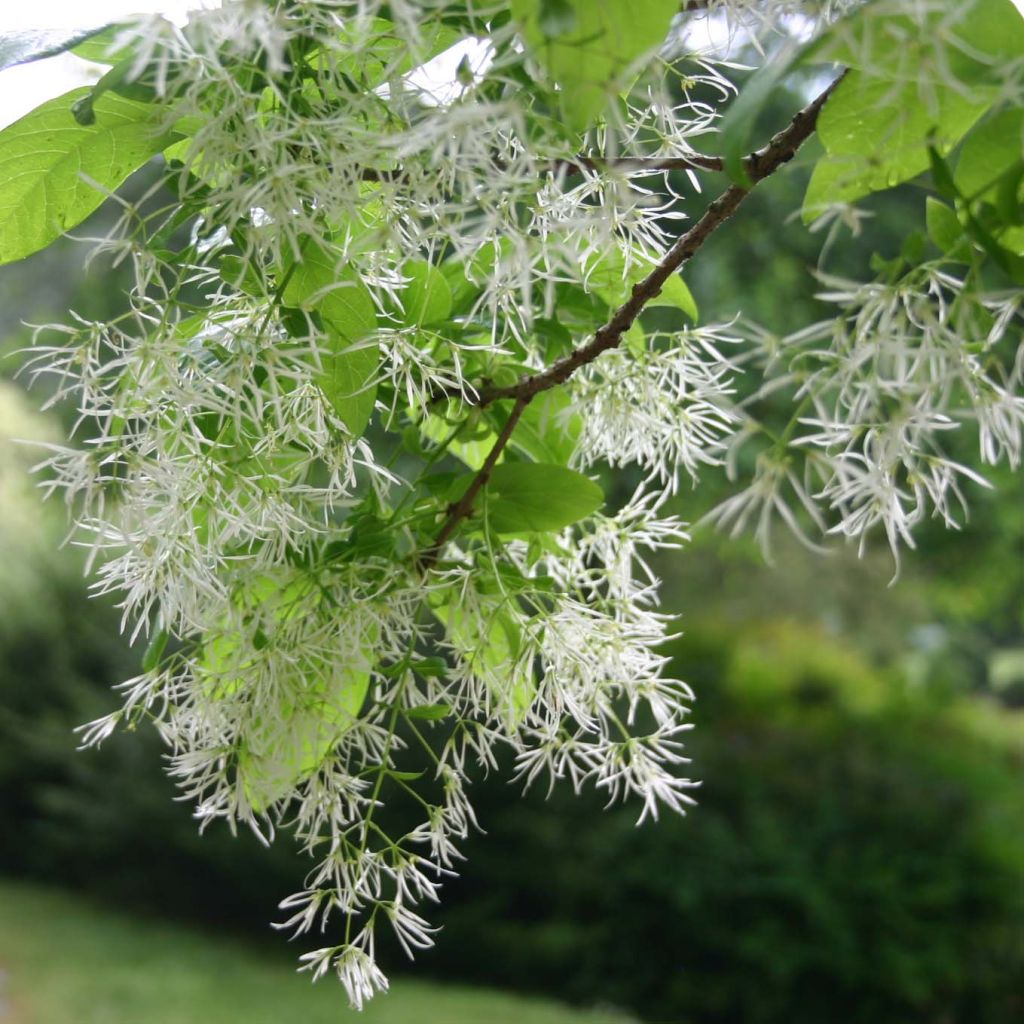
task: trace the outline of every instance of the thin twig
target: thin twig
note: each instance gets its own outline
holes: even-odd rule
[[[422,553],[419,560],[421,566],[430,567],[437,559],[441,550],[461,521],[468,516],[478,493],[487,483],[496,463],[513,432],[526,407],[532,399],[532,396],[518,397],[499,435],[481,467],[460,499],[449,507],[447,516],[433,544]]]
[[[718,172],[724,170],[724,161],[718,156],[701,154],[695,152],[686,156],[672,157],[626,157],[620,158],[579,155],[575,157],[554,160],[545,166],[550,172],[570,175],[581,174],[587,171],[605,172],[618,170],[627,172],[636,171],[655,173],[668,171],[691,170]],[[400,183],[407,177],[402,170],[379,170],[367,168],[360,172],[362,181]],[[505,170],[508,165],[496,159],[493,166],[496,173]]]
[[[659,172],[685,170],[721,171],[725,168],[722,158],[716,156],[694,153],[684,157],[630,157],[610,158],[581,156],[557,161],[552,165],[554,169],[569,174],[578,174],[587,171],[606,171],[610,170]]]
[[[701,247],[710,235],[733,214],[751,190],[733,183],[709,205],[704,214],[673,246],[649,275],[634,286],[629,298],[615,312],[609,321],[597,331],[591,341],[537,374],[524,378],[514,385],[479,389],[473,405],[483,407],[497,400],[507,398],[532,397],[564,382],[579,368],[597,358],[601,353],[617,346],[650,300],[657,296],[670,276],[681,268]],[[752,154],[745,161],[748,175],[753,183],[764,179],[792,158],[814,129],[819,112],[838,82],[838,78],[807,107],[800,111],[785,129],[776,134],[766,146]]]
[[[581,367],[595,360],[604,352],[617,347],[625,334],[651,300],[659,294],[666,281],[696,253],[716,229],[732,216],[750,191],[750,187],[732,184],[707,207],[704,214],[672,247],[650,274],[634,286],[629,297],[587,343],[545,369],[510,386],[479,389],[474,405],[483,407],[501,399],[515,399],[515,404],[483,465],[459,501],[450,506],[436,539],[420,558],[420,565],[427,567],[433,564],[461,521],[469,515],[476,496],[486,484],[497,461],[507,444],[525,408],[536,395],[564,383]],[[787,127],[775,135],[766,146],[750,155],[744,163],[752,186],[792,159],[805,140],[813,133],[820,111],[842,77],[838,77],[824,92],[795,116]]]

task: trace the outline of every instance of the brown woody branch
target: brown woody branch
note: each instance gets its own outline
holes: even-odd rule
[[[481,467],[460,499],[449,507],[447,516],[438,535],[432,545],[423,552],[419,559],[421,566],[428,567],[436,561],[444,545],[448,541],[460,522],[468,516],[478,493],[487,483],[501,453],[508,442],[523,412],[531,400],[532,396],[518,398],[499,435]]]
[[[483,407],[501,399],[514,399],[515,404],[484,464],[461,499],[450,507],[435,541],[421,556],[421,565],[432,564],[461,521],[470,514],[475,497],[486,484],[497,461],[508,442],[525,408],[536,395],[564,383],[581,367],[597,359],[602,353],[615,348],[649,302],[659,294],[669,277],[683,266],[718,228],[735,213],[754,185],[790,161],[815,128],[820,111],[840,80],[840,76],[810,104],[794,116],[789,125],[774,136],[767,145],[751,154],[744,162],[751,186],[733,184],[710,203],[702,217],[676,242],[650,274],[634,286],[629,297],[587,343],[540,372],[523,378],[514,386],[481,388],[473,404]]]

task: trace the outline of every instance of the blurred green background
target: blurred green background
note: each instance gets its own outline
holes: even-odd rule
[[[660,559],[666,609],[679,613],[682,636],[671,645],[678,672],[698,693],[690,751],[702,789],[690,815],[635,828],[636,807],[604,809],[597,797],[526,795],[494,776],[475,787],[483,834],[466,843],[463,875],[446,886],[438,945],[362,1017],[378,1023],[484,1024],[643,1020],[699,1024],[954,1024],[1008,1024],[1024,1015],[1024,492],[1020,476],[998,475],[996,490],[971,492],[972,520],[959,533],[926,528],[894,587],[890,557],[880,549],[859,560],[847,549],[823,558],[782,542],[770,568],[751,545],[698,532],[690,549]],[[117,735],[100,751],[76,752],[72,728],[114,707],[110,686],[136,672],[140,654],[119,640],[116,608],[88,597],[79,552],[64,546],[65,509],[41,503],[27,472],[40,453],[12,439],[58,440],[69,431],[73,410],[40,413],[45,383],[27,397],[13,377],[31,333],[21,323],[62,319],[70,307],[95,318],[118,308],[122,274],[99,264],[83,274],[83,246],[68,243],[0,273],[0,501],[0,687],[0,1021],[4,1024],[226,1024],[349,1019],[339,985],[294,978],[290,948],[267,928],[277,900],[293,890],[306,865],[284,840],[269,852],[249,837],[212,830],[202,837],[161,771],[161,745],[149,732]],[[759,189],[740,216],[703,251],[688,276],[706,319],[731,317],[739,308],[779,331],[820,317],[810,274],[822,240],[784,218],[798,206],[805,178],[800,167]],[[900,251],[923,198],[909,188],[877,200],[870,242],[888,256]],[[677,499],[678,514],[695,522],[727,486],[712,476]],[[863,274],[871,248],[862,240],[840,246],[840,264]],[[402,968],[400,953],[389,950],[385,967]]]

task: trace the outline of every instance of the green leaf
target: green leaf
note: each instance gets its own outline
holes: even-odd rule
[[[513,727],[519,724],[527,713],[536,693],[536,679],[530,665],[521,662],[522,639],[519,627],[508,611],[502,597],[491,600],[484,599],[486,612],[482,617],[468,613],[456,599],[450,603],[434,602],[432,610],[445,628],[449,640],[502,706],[507,721]]]
[[[0,71],[10,67],[40,60],[60,54],[78,46],[90,38],[104,31],[104,26],[88,29],[80,28],[72,30],[64,29],[13,31],[4,31],[0,37]]]
[[[70,111],[76,101],[89,94],[89,89],[79,89],[49,101],[0,133],[0,265],[37,252],[83,220],[101,204],[108,194],[169,143],[169,135],[159,133],[167,111],[108,93],[95,103],[96,124],[88,127],[77,124]]]
[[[832,58],[853,68],[830,99],[819,118],[818,131],[828,155],[816,166],[804,204],[804,220],[810,221],[832,202],[847,202],[911,179],[928,167],[929,148],[944,157],[1005,87],[1006,67],[1024,53],[1024,21],[1010,0],[944,0],[928,5],[909,6],[907,14],[893,15],[890,5],[866,3],[828,32],[825,43],[816,47],[818,58]]]
[[[809,46],[808,58],[831,61],[896,82],[906,82],[931,87],[935,85],[996,85],[1005,80],[1005,63],[1019,57],[1024,50],[1024,19],[1011,0],[936,0],[925,5],[907,5],[907,14],[895,14],[890,3],[863,3]]]
[[[308,239],[302,246],[302,259],[289,270],[290,276],[284,290],[284,301],[289,305],[318,313],[327,329],[327,351],[322,354],[322,371],[315,378],[325,396],[354,437],[361,436],[371,419],[375,404],[379,363],[379,345],[365,340],[377,331],[377,319],[372,297],[356,272],[340,265],[341,259],[337,251]]]
[[[371,632],[363,641],[360,655],[341,664],[327,664],[299,651],[291,668],[280,675],[273,712],[250,721],[237,754],[237,775],[251,804],[258,813],[286,794],[303,779],[317,770],[345,731],[355,723],[368,694],[373,655],[380,632]],[[243,694],[262,651],[274,645],[277,630],[284,624],[314,613],[322,598],[313,580],[297,579],[283,584],[272,576],[259,576],[237,589],[232,600],[245,626],[223,629],[204,640],[198,663],[205,696],[213,701],[226,700]]]
[[[364,432],[373,414],[377,389],[376,378],[380,363],[378,346],[352,348],[341,336],[329,334],[328,338],[331,348],[322,357],[324,369],[315,379],[330,403],[353,436],[358,438]]]
[[[466,423],[455,440],[450,442],[447,450],[471,469],[480,470],[498,435],[482,417],[472,423]],[[442,411],[447,412],[452,418],[462,418],[465,414],[458,401],[451,400],[437,411],[431,410],[421,417],[417,424],[423,436],[437,444],[446,443],[458,425],[446,418]]]
[[[570,461],[582,431],[582,416],[570,411],[571,400],[564,390],[552,389],[537,396],[525,409],[510,440],[510,445],[537,462],[564,465]]]
[[[576,131],[583,131],[603,112],[610,99],[629,85],[626,74],[635,60],[664,42],[672,19],[679,11],[679,0],[512,0],[511,9],[528,47],[561,87],[557,95],[569,127]]]
[[[916,82],[895,83],[852,70],[836,89],[823,109],[818,122],[818,134],[828,154],[816,164],[804,201],[803,220],[810,222],[832,203],[853,201],[872,192],[891,188],[920,174],[930,166],[929,148],[945,156],[988,107],[989,99],[967,98],[950,86],[934,86],[925,92]]]
[[[111,65],[131,55],[137,48],[137,42],[123,43],[116,52],[111,49],[118,36],[124,31],[125,23],[113,23],[93,33],[73,47],[73,53],[81,59],[96,63]],[[167,24],[164,18],[157,19]]]
[[[487,484],[481,492],[488,528],[497,533],[517,533],[558,530],[579,520],[597,510],[604,503],[604,495],[598,485],[580,473],[562,466],[537,463],[504,463],[495,467]]]
[[[1024,108],[1009,108],[996,113],[979,124],[968,134],[961,149],[954,174],[954,184],[966,200],[993,199],[997,193],[1001,177],[1024,158]]]
[[[348,76],[368,91],[407,74],[457,43],[464,37],[457,29],[425,18],[420,25],[421,34],[418,47],[413,53],[405,43],[403,35],[389,19],[377,17],[369,18],[342,19],[338,30],[342,46],[325,56],[339,72]],[[309,62],[314,65],[326,58],[321,50],[313,50],[309,55]],[[353,46],[355,50],[351,56],[345,52]]]
[[[963,228],[953,210],[940,201],[930,196],[926,199],[926,221],[928,234],[931,239],[940,250],[947,252],[959,243],[963,236]]]
[[[965,3],[961,0],[946,0],[950,7],[957,12],[959,20],[950,34],[961,43],[953,68],[954,73],[963,81],[991,81],[995,84],[1005,81],[1005,62],[1019,61],[1024,53],[1024,12],[1011,0],[975,0]]]
[[[645,279],[656,267],[655,261],[647,259],[633,259],[627,272],[625,261],[617,249],[603,256],[588,276],[587,281],[589,290],[603,299],[610,308],[616,308],[628,299],[634,285]],[[660,292],[646,303],[645,307],[668,307],[678,309],[694,321],[698,321],[699,313],[694,297],[683,279],[678,273],[673,273],[664,283]]]
[[[126,98],[144,103],[153,102],[158,97],[150,74],[143,73],[133,78],[134,60],[126,57],[106,72],[92,88],[90,92],[72,105],[72,113],[78,123],[87,126],[96,124],[95,102],[108,91]]]
[[[150,672],[156,669],[159,663],[168,642],[169,633],[162,629],[155,632],[142,658],[141,667],[144,672]]]
[[[286,681],[277,715],[269,722],[257,724],[238,752],[237,771],[247,797],[255,810],[260,813],[275,801],[285,796],[300,782],[318,770],[343,734],[356,723],[368,692],[371,675],[369,666],[333,666],[328,669],[307,659],[299,659],[294,677]]]
[[[225,254],[219,258],[219,272],[222,279],[227,283],[253,297],[265,297],[266,289],[254,269],[250,260],[231,254]]]
[[[308,310],[314,310],[341,336],[350,342],[363,340],[377,331],[377,321],[375,308],[369,291],[355,272],[344,265],[340,251],[308,237],[301,246],[301,259],[289,271],[290,275],[284,291],[285,304]]]
[[[446,320],[451,315],[453,302],[451,287],[443,274],[429,262],[422,260],[409,260],[402,268],[402,275],[410,280],[401,293],[403,309],[402,320],[407,325],[424,325]]]

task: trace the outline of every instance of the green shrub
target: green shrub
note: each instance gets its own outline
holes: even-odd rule
[[[485,781],[476,797],[485,835],[470,840],[465,875],[449,883],[440,944],[420,965],[438,974],[632,1009],[648,1020],[690,1024],[860,1024],[1008,1024],[1022,1013],[1024,832],[1021,780],[1022,714],[954,695],[957,688],[909,690],[837,639],[792,617],[759,623],[694,623],[675,649],[679,672],[700,694],[689,746],[696,776],[706,780],[690,816],[635,828],[635,807],[603,812],[598,798],[579,801],[563,790],[521,801],[514,786]],[[114,737],[101,751],[76,752],[72,727],[111,708],[110,685],[134,673],[137,659],[117,637],[117,610],[87,598],[79,562],[53,557],[61,519],[30,514],[24,472],[30,455],[4,455],[0,475],[6,517],[0,531],[7,586],[0,588],[0,835],[0,870],[89,889],[118,906],[144,907],[217,922],[264,923],[301,874],[303,862],[284,845],[267,852],[249,836],[234,840],[222,829],[198,837],[187,805],[172,802],[173,788],[159,768],[159,741],[148,731]],[[11,391],[0,392],[0,426],[16,437],[46,429],[25,419]]]
[[[699,682],[698,727],[689,745],[704,786],[689,817],[635,828],[632,808],[603,813],[595,799],[579,804],[565,793],[521,803],[506,791],[490,788],[481,822],[490,835],[474,842],[466,875],[450,895],[438,954],[447,972],[589,1000],[598,995],[654,1021],[761,1024],[957,1022],[995,1024],[1019,1019],[1022,1003],[1024,837],[1020,777],[1020,718],[1015,723],[1018,754],[966,725],[959,708],[909,696],[885,699],[886,682],[829,638],[784,622],[731,639],[703,634],[678,645],[683,677]]]

